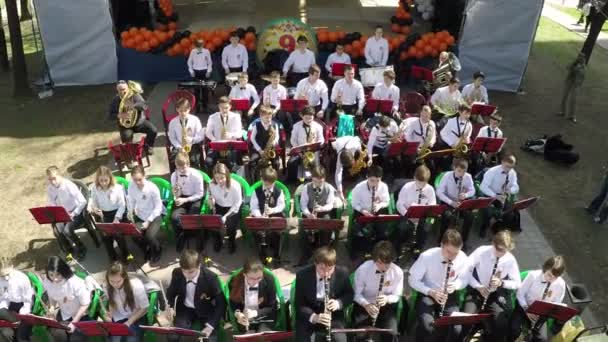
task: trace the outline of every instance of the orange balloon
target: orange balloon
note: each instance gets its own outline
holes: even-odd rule
[[[252,42],[254,42],[256,39],[256,37],[254,33],[252,32],[247,32],[245,35],[245,41],[249,43]]]
[[[352,48],[355,49],[359,49],[362,45],[360,41],[356,40],[352,42]]]
[[[176,44],[173,48],[174,51],[176,55],[182,54],[184,50],[182,46],[178,44]]]
[[[391,24],[391,31],[395,33],[401,32],[400,31],[400,25],[395,23],[396,24]]]
[[[230,32],[227,30],[222,30],[220,33],[220,39],[221,37],[222,41],[226,41],[228,40],[230,36]]]
[[[354,59],[359,58],[361,55],[360,50],[356,49],[353,49],[352,54],[351,52],[351,57]]]
[[[149,43],[150,48],[154,48],[156,47],[160,44],[159,40],[155,37],[153,37],[153,39],[152,37],[148,43]]]
[[[453,45],[455,41],[454,37],[453,36],[449,36],[446,40],[446,43],[449,45]]]
[[[321,43],[326,43],[328,40],[329,39],[328,34],[326,31],[322,31],[318,33],[318,41]]]
[[[167,53],[168,56],[175,56],[175,52],[173,48],[169,48],[166,53]]]
[[[122,40],[121,42],[121,46],[124,48],[129,48],[128,44],[128,40]]]
[[[338,39],[344,39],[346,34],[346,32],[341,30],[339,31],[337,31]]]
[[[429,55],[431,54],[433,49],[430,45],[426,45],[423,49],[423,51],[425,55]]]
[[[129,32],[131,35],[132,36],[133,36],[138,33],[138,29],[135,27],[131,27],[129,30]]]
[[[433,48],[437,49],[441,43],[440,39],[436,38],[433,38],[430,40],[430,44]]]
[[[406,35],[399,35],[398,38],[399,43],[401,43],[405,42],[406,38],[407,38]]]
[[[336,32],[329,32],[328,34],[328,38],[329,42],[334,43],[338,40],[338,36]]]
[[[129,38],[130,35],[128,31],[122,31],[120,37],[121,35],[121,40],[125,40]]]
[[[207,43],[206,48],[211,52],[209,53],[213,53],[214,52],[216,48],[214,47],[216,46],[210,43]]]
[[[186,38],[182,38],[180,42],[180,45],[185,49],[187,49],[190,45],[191,47],[191,43],[190,39]]]
[[[432,57],[437,57],[439,54],[439,50],[435,48],[433,48],[431,54]]]
[[[408,49],[408,54],[412,56],[415,55],[417,50],[415,46],[410,46]]]
[[[421,39],[417,40],[415,44],[416,48],[421,49],[425,46],[425,42]]]
[[[418,50],[416,53],[415,57],[418,59],[422,59],[424,56],[424,55],[423,51]]]
[[[394,47],[398,47],[400,45],[400,41],[398,36],[397,38],[396,36],[391,38],[391,42]]]
[[[443,42],[441,43],[440,44],[438,50],[441,51],[446,51],[447,49],[447,44]]]
[[[344,52],[350,55],[351,53],[352,55],[353,50],[352,46],[349,44],[348,44],[344,46]]]
[[[175,30],[169,30],[168,33],[168,37],[171,38],[175,35]]]
[[[144,37],[146,41],[149,41],[154,36],[153,32],[149,31],[145,31],[143,34]]]
[[[169,22],[168,27],[171,30],[175,30],[177,29],[177,25],[176,22]]]
[[[221,38],[217,36],[214,36],[212,39],[212,41],[215,47],[220,47],[222,44],[223,43]]]
[[[360,39],[361,42],[364,47],[369,38],[367,35],[362,35]]]
[[[162,32],[162,31],[158,33],[157,37],[160,42],[166,42],[164,41],[168,40],[168,33],[166,32]]]
[[[142,34],[136,34],[133,38],[136,44],[138,45],[145,40],[144,39],[144,38]]]
[[[148,42],[143,42],[141,46],[142,46],[142,51],[145,52],[149,51],[150,50],[150,46]]]
[[[399,55],[399,59],[400,61],[404,61],[408,58],[408,54],[407,51],[401,51]]]
[[[256,42],[254,41],[250,41],[252,42],[248,42],[246,46],[249,52],[250,51],[255,51],[256,47]]]
[[[401,26],[400,28],[400,32],[405,35],[408,35],[411,31],[410,26]]]

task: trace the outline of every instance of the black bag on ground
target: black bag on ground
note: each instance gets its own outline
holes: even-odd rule
[[[562,136],[558,134],[548,138],[545,144],[544,152],[544,156],[545,160],[559,163],[569,165],[575,164],[579,159],[579,154],[574,150],[574,146],[563,141]]]

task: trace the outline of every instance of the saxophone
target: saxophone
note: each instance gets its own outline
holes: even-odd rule
[[[315,159],[315,153],[312,151],[307,151],[303,153],[303,163],[304,169],[311,169],[313,166]],[[307,137],[307,144],[313,143],[316,139],[316,134],[312,131]]]
[[[275,129],[273,124],[271,122],[271,125],[269,129],[269,135],[268,140],[265,147],[264,146],[262,164],[263,165],[267,164],[270,165],[272,161],[276,158],[276,152],[274,149],[274,141],[276,137],[276,134]]]
[[[127,116],[123,118],[119,118],[119,123],[122,127],[127,128],[132,128],[137,123],[138,119],[138,113],[137,109],[133,107],[134,103],[134,96],[143,93],[143,91],[140,84],[136,82],[132,81],[127,81],[128,88],[127,93],[122,97],[119,104],[118,113],[127,113]]]
[[[434,129],[430,122],[429,122],[427,127],[427,131],[423,141],[422,145],[418,151],[417,158],[416,156],[416,161],[420,160],[424,160],[430,153],[432,153],[430,145],[431,139],[431,137],[435,134]]]
[[[322,189],[321,187],[317,188],[313,188],[312,207],[313,208],[312,212],[315,216],[317,214],[316,210],[316,206],[317,206],[320,200]]]
[[[444,283],[443,293],[447,295],[448,295],[447,291],[449,283],[449,280],[451,269],[453,265],[452,259],[447,262],[446,273]],[[445,311],[445,307],[447,303],[447,297],[446,300],[441,304],[439,313],[439,317],[443,317],[446,313]]]
[[[185,153],[189,153],[191,150],[191,146],[192,145],[188,144],[187,137],[187,130],[186,123],[180,119],[181,128],[181,132],[182,136],[181,143],[182,148]]]
[[[355,160],[349,172],[351,176],[357,175],[357,174],[361,172],[361,170],[367,166],[366,157],[367,159],[367,150],[366,145],[361,144],[361,149],[358,156]]]
[[[329,277],[325,277],[327,278],[324,278],[324,288],[325,292],[324,303],[324,313],[330,315],[330,319],[331,317],[331,312],[328,308],[328,306],[330,299],[329,297],[330,287]],[[326,342],[331,342],[332,338],[331,337],[331,321],[330,323],[327,327],[326,340]]]
[[[264,210],[263,216],[265,217],[269,217],[270,207],[270,202],[272,195],[270,189],[266,189],[264,193],[265,197]]]

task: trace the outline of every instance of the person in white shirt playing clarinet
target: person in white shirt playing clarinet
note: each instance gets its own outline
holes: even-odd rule
[[[307,48],[308,40],[305,36],[301,35],[297,38],[297,48],[293,51],[290,54],[283,66],[283,76],[287,78],[287,84],[292,87],[297,85],[299,81],[307,77],[307,74],[311,66],[315,65],[316,61],[314,53]]]
[[[383,29],[381,25],[377,25],[375,29],[374,36],[368,39],[365,45],[364,52],[366,60],[366,64],[371,67],[379,67],[386,66],[388,61],[389,49],[388,42],[383,36]]]
[[[2,257],[0,260],[0,289],[3,289],[0,293],[0,314],[4,317],[4,311],[8,311],[11,314],[31,314],[34,291],[27,275],[24,273],[14,268],[13,262],[10,258]],[[5,328],[0,329],[0,336],[5,337],[7,341],[29,341],[31,337],[32,327],[24,322],[21,322],[16,330]]]
[[[291,146],[293,148],[307,144],[317,143],[324,144],[325,142],[323,128],[318,122],[314,121],[315,110],[311,107],[305,107],[301,113],[302,120],[296,123],[293,128],[290,140]],[[314,153],[314,159],[311,165],[305,165],[303,156],[301,155],[290,156],[290,157],[287,163],[287,182],[294,183],[300,178],[301,182],[303,178],[307,178],[305,174],[306,173],[305,166],[311,167],[319,164],[319,150]],[[299,169],[302,165],[302,174],[299,174]]]
[[[415,311],[417,315],[417,326],[415,336],[415,341],[448,342],[457,342],[463,328],[459,325],[454,325],[448,328],[438,327],[434,325],[435,320],[443,316],[448,316],[455,312],[459,311],[459,291],[467,287],[469,265],[467,255],[461,250],[463,243],[459,232],[449,228],[443,235],[440,247],[431,248],[422,253],[410,269],[408,282],[411,288],[418,292],[416,303],[412,303],[415,307]]]
[[[209,50],[204,47],[204,40],[200,39],[197,39],[194,44],[195,48],[191,51],[187,61],[188,69],[191,76],[198,82],[205,81],[210,78],[213,70],[211,55]],[[202,98],[200,100],[202,104],[201,108],[205,111],[207,108],[207,87],[202,87]]]
[[[271,112],[273,119],[282,124],[284,128],[290,130],[291,128],[291,117],[281,110],[281,101],[288,99],[286,88],[280,84],[280,74],[277,70],[270,73],[271,83],[263,89],[262,96],[262,104],[271,108]]]
[[[237,32],[231,32],[230,37],[230,44],[224,47],[221,58],[222,62],[222,66],[226,74],[237,72],[242,72],[246,73],[248,69],[249,62],[247,49],[244,45],[239,43],[239,37]]]
[[[224,226],[220,233],[215,235],[220,247],[222,246],[225,235],[228,235],[228,249],[230,254],[234,253],[236,248],[235,239],[237,230],[240,224],[241,212],[241,206],[243,201],[243,197],[241,185],[237,181],[233,181],[228,167],[225,164],[219,163],[214,166],[213,175],[213,179],[209,186],[209,204],[214,214],[220,215]]]
[[[204,131],[201,122],[197,116],[190,114],[191,104],[189,100],[185,98],[179,98],[175,105],[178,115],[169,122],[168,129],[168,136],[171,146],[169,156],[169,163],[173,163],[177,154],[183,152],[188,155],[191,164],[197,167],[201,167],[201,143],[204,138]]]
[[[324,81],[320,79],[321,70],[318,65],[312,65],[309,70],[309,75],[307,78],[303,79],[297,83],[296,94],[295,99],[304,99],[308,101],[308,105],[314,108],[316,113],[316,118],[323,119],[325,111],[327,110],[329,102],[328,95],[328,88]],[[292,115],[293,122],[299,121],[299,117]]]
[[[566,290],[566,285],[562,276],[565,271],[565,262],[562,256],[553,256],[545,261],[541,269],[537,270],[529,271],[518,290],[517,291],[517,300],[515,308],[511,316],[509,334],[506,341],[510,342],[515,341],[521,334],[524,326],[529,327],[531,331],[532,337],[531,341],[542,342],[549,341],[547,335],[546,317],[540,317],[534,314],[525,312],[535,301],[544,301],[559,304],[563,302]]]
[[[117,223],[125,221],[126,215],[126,199],[125,190],[121,184],[116,183],[111,171],[108,167],[102,166],[96,171],[94,183],[90,186],[90,196],[87,208],[88,211],[97,222],[106,223]],[[116,241],[121,253],[120,259],[126,262],[129,253],[124,236],[110,235],[103,235],[103,240],[110,260],[115,261],[119,259],[119,255],[114,248],[114,241]]]
[[[198,242],[198,247],[201,251],[203,247],[201,235],[202,231],[184,231],[180,218],[183,215],[199,215],[201,210],[201,201],[205,194],[204,183],[203,177],[197,169],[190,167],[189,159],[184,152],[178,154],[175,160],[175,170],[171,175],[171,184],[174,197],[174,204],[171,216],[171,221],[176,237],[176,249],[179,254],[182,251],[188,239],[195,238]]]
[[[379,100],[388,100],[392,101],[391,114],[395,119],[400,119],[400,115],[398,111],[400,102],[400,89],[394,83],[396,76],[394,70],[387,70],[383,72],[383,78],[384,82],[377,84],[374,88],[371,98]]]
[[[393,246],[390,241],[380,241],[374,247],[371,260],[366,261],[357,268],[354,277],[354,300],[355,304],[353,309],[354,323],[356,327],[372,327],[391,330],[394,335],[384,333],[380,335],[380,341],[389,342],[398,340],[398,329],[397,312],[398,304],[403,295],[404,275],[403,270],[394,263],[395,253]],[[358,340],[367,339],[368,336],[358,336]]]
[[[161,226],[163,206],[159,190],[156,185],[145,179],[145,173],[144,168],[138,165],[133,168],[131,172],[132,181],[127,192],[127,202],[128,216],[141,232],[143,236],[143,240],[138,241],[145,252],[145,259],[154,262],[159,262],[162,251],[158,235]]]
[[[430,226],[425,218],[408,220],[406,216],[408,209],[417,205],[436,205],[436,197],[434,189],[428,182],[431,175],[430,170],[424,165],[420,165],[416,170],[414,174],[414,180],[405,184],[399,192],[396,207],[398,212],[402,217],[399,226],[399,232],[396,245],[397,253],[402,254],[401,248],[406,241],[413,240],[413,253],[415,259],[418,256],[426,244],[427,234]]]
[[[256,109],[260,103],[260,99],[258,93],[256,89],[253,85],[248,82],[248,74],[243,72],[238,75],[238,84],[232,87],[229,96],[230,100],[245,100],[249,101],[250,105],[249,110],[245,113],[244,111],[243,116],[248,118],[248,121],[252,121],[254,119],[253,115],[254,115]],[[253,102],[250,101],[253,99]]]
[[[344,69],[344,78],[336,81],[332,89],[331,97],[332,105],[332,109],[329,114],[329,119],[333,118],[339,109],[344,112],[342,113],[361,116],[365,105],[365,101],[364,88],[360,81],[354,79],[355,72],[352,65],[346,65]]]
[[[325,66],[325,68],[330,76],[331,79],[338,78],[342,76],[337,76],[332,74],[333,64],[338,63],[347,64],[351,64],[351,59],[348,54],[344,52],[344,44],[340,41],[336,43],[336,47],[335,52],[331,53],[328,57]]]
[[[243,135],[241,118],[239,114],[230,111],[231,107],[230,101],[227,97],[223,96],[218,99],[218,106],[219,112],[213,114],[209,117],[205,133],[207,138],[212,142],[217,141],[230,141],[241,140]],[[206,169],[210,172],[218,159],[221,158],[225,159],[231,170],[236,170],[239,162],[241,153],[237,151],[215,151],[210,149],[205,160]]]
[[[78,227],[82,226],[84,222],[84,217],[83,212],[87,205],[87,201],[75,183],[61,176],[59,169],[55,166],[51,166],[46,169],[47,183],[47,197],[49,206],[61,206],[65,208],[72,221],[64,223],[55,223],[59,234],[58,239],[62,240],[62,244],[69,247],[67,253],[74,253],[76,258],[81,259],[86,256],[86,247],[75,231]]]
[[[463,335],[473,336],[475,329],[483,327],[483,341],[489,341],[504,342],[509,326],[509,314],[512,310],[511,299],[512,291],[516,291],[521,285],[520,273],[517,261],[511,253],[515,246],[512,235],[509,231],[502,231],[493,236],[492,244],[478,247],[469,257],[470,272],[468,292],[464,303],[464,312],[472,314],[488,313],[492,315],[491,319],[483,321],[482,325],[474,327],[469,326],[463,329]]]

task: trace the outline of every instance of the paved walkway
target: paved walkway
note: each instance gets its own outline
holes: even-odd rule
[[[560,0],[547,0],[544,7],[543,6],[542,16],[546,17],[563,26],[569,30],[585,38],[588,36],[584,31],[584,24],[576,25],[576,19],[554,7],[550,4],[560,5],[561,7],[562,1]],[[608,33],[604,32],[600,32],[596,44],[604,49],[608,50]],[[575,8],[578,1],[574,0],[565,0],[563,4],[567,7],[573,7]]]

